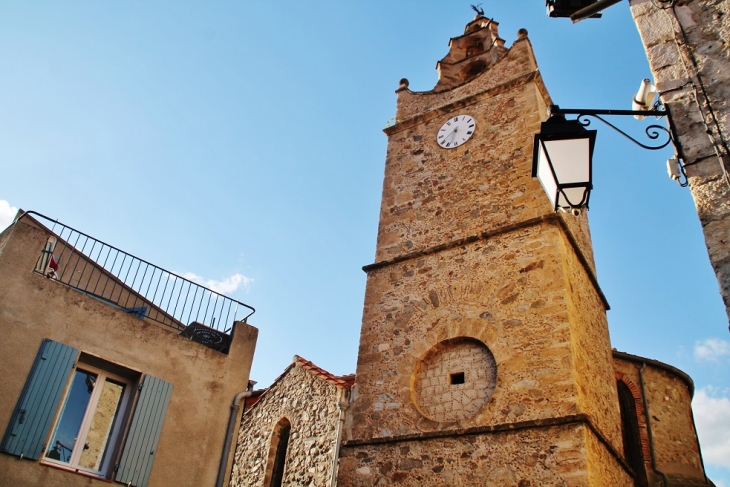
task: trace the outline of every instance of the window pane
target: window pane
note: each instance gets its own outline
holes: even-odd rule
[[[83,419],[93,391],[97,376],[96,374],[77,369],[74,374],[69,392],[67,396],[54,432],[46,452],[46,458],[69,462]]]
[[[79,463],[80,467],[98,471],[101,467],[118,412],[124,390],[124,385],[106,378],[103,384],[103,388],[100,392],[98,403],[92,419],[89,431],[86,437],[85,445]]]

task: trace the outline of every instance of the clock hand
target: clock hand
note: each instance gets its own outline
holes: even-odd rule
[[[457,127],[455,127],[449,134],[445,136],[444,140],[445,140],[452,136],[456,131]]]

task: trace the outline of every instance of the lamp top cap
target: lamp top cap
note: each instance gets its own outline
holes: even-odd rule
[[[557,105],[550,105],[547,109],[547,113],[548,117],[551,117],[556,115],[560,115],[560,107]]]
[[[593,131],[587,131],[584,125],[576,119],[568,120],[557,105],[551,105],[548,109],[548,119],[541,124],[541,130],[540,135],[546,137],[560,136],[562,138],[571,134],[577,137],[582,137],[586,134]]]

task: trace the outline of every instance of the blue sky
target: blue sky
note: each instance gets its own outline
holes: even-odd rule
[[[336,374],[354,372],[365,282],[361,267],[373,261],[386,142],[382,129],[394,114],[397,81],[406,76],[412,90],[430,90],[436,82],[435,62],[446,54],[448,38],[459,35],[473,15],[468,2],[440,1],[364,2],[219,1],[215,2],[3,2],[0,7],[0,213],[6,220],[13,207],[39,211],[169,270],[197,275],[200,280],[258,308],[250,322],[261,330],[251,378],[268,385],[298,353]],[[624,351],[664,361],[687,371],[696,382],[695,412],[709,474],[720,485],[730,486],[730,345],[727,322],[690,194],[666,177],[665,160],[672,152],[646,152],[599,125],[590,216],[599,281],[612,307],[608,314],[613,345]],[[500,35],[511,45],[519,28],[527,29],[552,100],[565,108],[628,108],[642,78],[652,76],[626,1],[608,9],[602,19],[578,23],[547,19],[541,0],[517,0],[510,2],[485,2],[486,14],[500,22]],[[626,131],[641,135],[641,124],[631,119],[617,121]]]

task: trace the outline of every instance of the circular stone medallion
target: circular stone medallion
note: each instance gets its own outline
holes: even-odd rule
[[[487,402],[495,388],[497,368],[495,360],[490,350],[480,341],[469,338],[456,338],[441,342],[427,352],[417,365],[413,376],[412,396],[420,412],[433,421],[442,422],[451,422],[467,419],[476,415]]]

